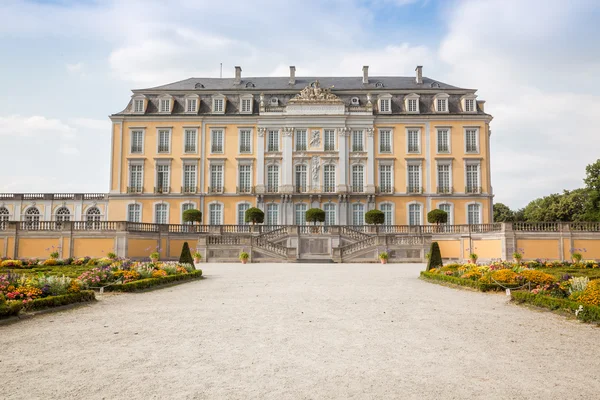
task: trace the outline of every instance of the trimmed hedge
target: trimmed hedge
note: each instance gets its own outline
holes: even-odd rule
[[[22,307],[22,303],[20,302],[11,302],[10,305],[6,303],[2,304],[0,304],[0,319],[7,318],[9,317],[18,315]]]
[[[516,291],[511,293],[511,300],[518,304],[526,303],[534,306],[548,309],[552,311],[566,311],[574,315],[576,310],[577,310],[582,306],[583,310],[576,315],[576,318],[584,322],[600,323],[600,306],[586,305],[567,299],[554,298],[546,295],[535,294],[528,292]]]
[[[469,287],[483,292],[492,291],[500,291],[505,290],[505,288],[496,284],[489,284],[476,281],[469,279],[465,279],[452,276],[449,276],[431,273],[430,272],[422,271],[420,274],[421,278],[432,281],[444,282],[460,286]],[[505,287],[510,288],[515,288],[521,286],[518,284],[504,284]]]
[[[105,288],[106,291],[133,292],[171,283],[180,281],[184,281],[202,278],[202,270],[196,270],[186,274],[170,275],[165,277],[157,278],[150,278],[133,281],[128,283],[109,286]]]
[[[91,301],[95,300],[95,295],[93,290],[84,290],[76,293],[68,293],[68,294],[35,299],[25,305],[23,309],[30,311],[39,310],[52,307],[57,307],[74,303],[81,302]]]

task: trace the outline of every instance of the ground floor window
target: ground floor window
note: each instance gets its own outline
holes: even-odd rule
[[[127,217],[127,221],[132,222],[141,222],[141,204],[129,204],[128,207]]]
[[[209,224],[212,225],[222,225],[223,217],[222,205],[217,203],[214,203],[209,205]]]
[[[336,223],[336,204],[332,203],[327,203],[323,205],[323,209],[325,213],[325,225],[335,225]]]
[[[480,224],[480,205],[478,204],[469,204],[467,208],[467,223],[470,224]]]
[[[410,204],[409,207],[409,225],[421,225],[421,205],[419,204]]]
[[[295,209],[295,224],[298,225],[305,225],[306,223],[306,218],[307,204],[306,204],[300,203],[302,204],[296,204]]]
[[[266,224],[269,225],[278,225],[279,217],[279,205],[277,204],[272,203],[267,205],[266,212]]]
[[[250,208],[250,204],[246,203],[240,203],[242,204],[238,204],[237,213],[238,211],[238,215],[237,217],[239,226],[240,225],[246,225],[249,223],[245,222],[245,215],[246,211]]]
[[[360,203],[357,203],[352,205],[352,225],[364,225],[364,205]]]

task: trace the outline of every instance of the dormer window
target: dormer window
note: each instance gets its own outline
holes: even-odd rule
[[[444,93],[443,93],[436,95],[434,98],[434,107],[436,112],[441,113],[448,113],[448,101],[449,95]]]
[[[195,95],[189,95],[191,96],[186,96],[185,101],[185,112],[188,113],[197,113],[198,109],[199,101],[199,97]]]
[[[144,100],[142,99],[135,99],[134,102],[134,112],[137,113],[143,113],[144,111]]]
[[[382,114],[391,114],[391,101],[392,97],[391,94],[383,94],[385,95],[380,95],[378,98],[378,105],[379,113]]]
[[[163,97],[159,97],[159,112],[162,113],[170,113],[172,109],[172,100],[171,96],[161,96]]]
[[[472,94],[462,96],[461,100],[463,112],[468,113],[474,113],[477,111],[476,108],[476,95]]]
[[[253,110],[253,96],[251,95],[242,95],[244,96],[240,96],[240,113],[245,114],[251,114]]]
[[[419,113],[419,95],[412,93],[414,94],[410,94],[405,97],[405,109],[407,113]]]
[[[213,103],[212,112],[218,114],[223,114],[225,113],[226,101],[226,97],[222,95],[218,95],[213,97]]]

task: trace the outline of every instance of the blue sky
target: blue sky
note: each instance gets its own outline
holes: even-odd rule
[[[133,88],[148,87],[196,76],[217,76],[222,61],[225,76],[233,76],[233,65],[242,65],[244,75],[287,75],[289,65],[296,65],[298,75],[360,75],[362,66],[369,65],[371,75],[413,75],[415,65],[424,65],[424,75],[456,86],[478,88],[479,99],[487,100],[486,110],[495,116],[492,125],[492,181],[497,201],[519,208],[535,197],[581,186],[585,166],[599,158],[600,138],[595,127],[600,110],[600,48],[598,21],[600,6],[597,1],[518,0],[307,0],[301,2],[243,1],[220,2],[189,0],[158,1],[154,0],[41,1],[6,0],[0,1],[0,73],[2,84],[0,99],[0,147],[4,150],[0,172],[0,192],[72,192],[108,190],[110,124],[107,116],[124,108]]]

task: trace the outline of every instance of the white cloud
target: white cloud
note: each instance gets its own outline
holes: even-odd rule
[[[82,75],[84,71],[84,64],[83,62],[80,62],[72,64],[68,63],[66,64],[66,68],[68,72],[76,74],[80,74]]]

